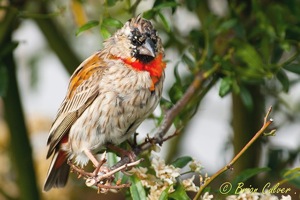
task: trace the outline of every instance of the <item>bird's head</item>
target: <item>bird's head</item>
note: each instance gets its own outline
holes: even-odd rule
[[[140,15],[127,21],[121,29],[117,31],[114,35],[105,42],[105,46],[110,48],[110,52],[114,55],[123,59],[131,58],[132,60],[136,60],[140,62],[145,64],[149,63],[155,59],[158,55],[163,56],[164,52],[162,45],[161,40],[158,35],[152,24],[149,20],[143,19]]]

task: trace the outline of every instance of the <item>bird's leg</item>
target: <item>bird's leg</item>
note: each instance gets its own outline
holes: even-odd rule
[[[99,174],[98,173],[100,170],[102,166],[106,161],[106,152],[104,152],[102,157],[100,161],[100,163],[91,152],[90,150],[86,149],[85,148],[84,152],[91,161],[95,167],[95,169],[93,173],[95,177]],[[108,169],[105,167],[104,169],[103,167],[103,172],[106,173],[107,173]]]
[[[95,157],[91,152],[90,150],[86,149],[85,148],[84,152],[86,155],[91,161],[95,167],[98,167],[99,163]]]
[[[134,152],[132,151],[128,151],[118,147],[112,144],[107,144],[107,147],[112,150],[119,154],[122,158],[123,157],[127,156],[130,160],[130,162],[132,162],[136,161],[136,156]]]
[[[98,163],[98,165],[94,171],[94,175],[97,176],[99,171],[100,171],[101,167],[102,167],[102,168],[101,172],[102,170],[105,174],[106,173],[109,171],[107,167],[103,166],[102,165],[107,161],[106,158],[106,151],[102,154],[102,158],[101,159]]]

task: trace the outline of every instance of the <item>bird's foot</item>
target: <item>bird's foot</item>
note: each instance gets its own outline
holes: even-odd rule
[[[107,144],[107,147],[118,154],[119,156],[120,154],[121,158],[128,156],[127,157],[129,158],[130,162],[131,163],[135,162],[137,157],[133,151],[128,151],[121,148],[112,144]]]
[[[86,179],[86,186],[91,187],[97,187],[98,189],[98,193],[106,193],[110,190],[118,190],[124,188],[130,187],[130,183],[121,184],[121,180],[115,180],[115,176],[114,174],[120,171],[124,171],[133,167],[139,164],[142,160],[142,159],[128,163],[124,164],[121,166],[117,168],[111,170],[107,167],[103,165],[107,162],[106,157],[106,153],[104,153],[101,158],[100,161],[97,161],[98,163],[93,172],[87,172],[83,169],[79,167],[74,164],[69,160],[68,161],[69,166],[70,164],[71,170],[72,172],[76,172],[78,174],[78,178],[82,178]],[[93,164],[97,164],[94,161]]]

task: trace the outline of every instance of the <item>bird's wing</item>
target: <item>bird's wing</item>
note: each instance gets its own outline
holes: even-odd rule
[[[49,147],[47,158],[50,157],[53,152],[74,123],[81,115],[86,109],[95,99],[98,95],[99,89],[98,90],[99,82],[102,78],[105,67],[102,60],[99,56],[99,53],[95,53],[84,61],[75,71],[71,77],[69,85],[67,94],[60,107],[50,130],[49,137],[47,143]]]

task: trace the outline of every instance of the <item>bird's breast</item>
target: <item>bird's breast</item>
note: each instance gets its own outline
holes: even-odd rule
[[[107,68],[99,84],[99,95],[94,101],[84,112],[71,127],[69,135],[70,140],[70,153],[82,155],[82,151],[85,149],[96,150],[101,148],[108,142],[118,144],[126,140],[131,134],[135,132],[140,123],[155,109],[160,99],[162,87],[162,79],[156,84],[156,88],[153,92],[150,89],[152,82],[150,75],[146,72],[140,72],[121,65],[114,65],[113,67]]]

